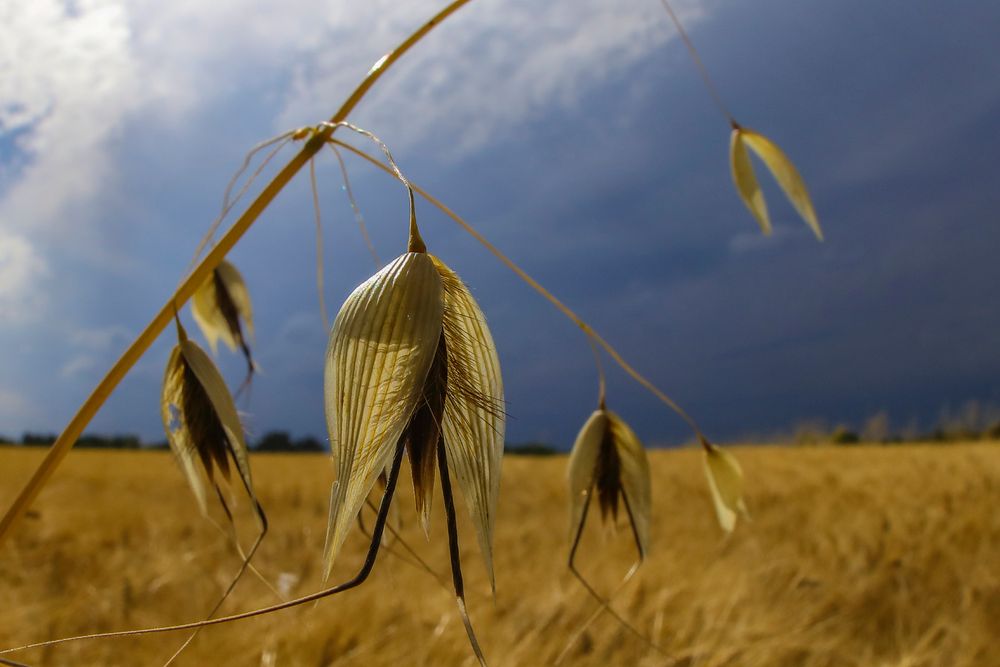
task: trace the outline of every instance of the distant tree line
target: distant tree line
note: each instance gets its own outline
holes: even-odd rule
[[[972,400],[963,404],[956,409],[944,407],[933,425],[921,427],[915,418],[904,424],[893,424],[887,412],[883,410],[872,415],[857,428],[841,423],[831,427],[823,420],[809,420],[801,422],[796,426],[791,437],[777,437],[773,440],[786,440],[802,445],[829,443],[847,445],[859,443],[891,444],[909,442],[952,442],[986,440],[1000,440],[1000,407]]]
[[[263,435],[253,446],[256,451],[269,452],[319,452],[328,451],[326,444],[311,436],[293,439],[287,431],[271,431]]]
[[[137,449],[143,447],[153,447],[158,446],[150,444],[144,445],[139,437],[131,434],[99,435],[85,432],[78,440],[76,446],[86,448],[129,449]],[[57,436],[53,433],[24,432],[20,439],[10,439],[0,434],[0,445],[47,446],[51,445]],[[165,442],[161,445],[166,446]]]
[[[328,452],[328,444],[312,436],[293,438],[288,431],[270,431],[249,444],[252,450],[262,452]],[[169,444],[165,441],[143,443],[138,436],[127,434],[105,435],[86,433],[78,441],[75,447],[102,449],[167,449]],[[505,453],[515,455],[543,456],[556,454],[559,450],[551,444],[533,441],[519,444],[508,444],[505,448]],[[41,446],[46,447],[52,444],[57,436],[53,433],[24,432],[19,439],[0,436],[0,445]]]
[[[504,449],[504,453],[510,455],[539,456],[549,456],[559,453],[559,450],[553,445],[549,443],[530,441],[530,442],[515,444],[507,443]]]
[[[947,407],[941,410],[934,424],[921,426],[915,418],[901,424],[892,422],[887,412],[883,410],[875,413],[856,426],[828,422],[818,419],[801,421],[789,430],[749,440],[760,442],[788,442],[801,445],[822,444],[852,445],[856,443],[949,442],[983,440],[1000,441],[1000,405],[969,400],[955,409]],[[288,431],[270,431],[249,444],[252,450],[263,452],[325,452],[329,450],[328,443],[311,436],[293,438]],[[127,434],[103,435],[87,433],[78,440],[77,447],[104,449],[167,449],[167,441],[143,443],[138,436]],[[552,455],[568,450],[539,440],[521,443],[506,443],[504,452],[509,455],[542,456]],[[55,433],[24,432],[19,440],[0,436],[0,445],[48,446],[57,438]]]
[[[322,452],[327,450],[326,445],[315,437],[309,436],[293,439],[287,431],[270,431],[254,442],[248,443],[253,450],[275,452]],[[169,448],[166,440],[155,442],[143,442],[137,435],[125,434],[106,435],[86,433],[76,442],[76,447],[100,449],[147,449],[152,450]],[[0,435],[0,445],[42,446],[46,447],[52,444],[57,436],[53,433],[24,432],[19,440]]]

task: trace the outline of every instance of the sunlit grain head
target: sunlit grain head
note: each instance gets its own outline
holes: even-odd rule
[[[218,370],[205,352],[189,338],[178,320],[177,325],[179,341],[170,354],[164,376],[161,397],[161,415],[168,441],[197,499],[203,513],[207,512],[206,494],[203,477],[213,485],[217,483],[214,471],[218,470],[225,479],[229,479],[229,458],[233,460],[243,485],[250,496],[254,495],[244,432],[232,398]]]
[[[717,446],[709,444],[704,450],[704,466],[719,524],[725,531],[730,532],[734,529],[739,515],[749,516],[743,496],[743,475],[741,467],[735,457]]]
[[[330,534],[326,556],[327,575],[356,515],[380,472],[384,470],[399,444],[405,446],[411,465],[417,509],[426,530],[429,520],[437,447],[445,447],[449,470],[465,498],[492,579],[492,537],[498,493],[504,426],[502,382],[495,347],[482,314],[465,285],[441,261],[423,252],[406,252],[357,288],[346,300],[335,321],[328,346],[325,371],[326,413],[338,479],[332,502]]]
[[[254,369],[249,345],[253,335],[253,312],[248,290],[242,275],[230,262],[223,260],[209,276],[192,297],[192,314],[213,353],[217,353],[217,347],[219,339],[232,351],[241,350],[246,358],[249,369]]]
[[[649,466],[644,448],[632,429],[614,412],[601,407],[591,415],[578,434],[569,460],[568,479],[570,495],[570,520],[571,540],[575,540],[585,519],[585,510],[591,498],[596,495],[603,519],[616,518],[620,502],[625,506],[641,555],[645,555],[648,549],[651,494]]]

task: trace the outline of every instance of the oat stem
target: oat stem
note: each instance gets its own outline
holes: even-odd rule
[[[439,473],[441,480],[442,492],[446,514],[449,543],[449,550],[455,595],[460,614],[472,648],[481,667],[487,667],[486,661],[474,631],[466,608],[463,577],[461,569],[461,565],[456,514],[447,461],[447,456],[443,441],[439,441],[437,448]]]
[[[0,520],[0,546],[23,515],[100,408],[127,373],[148,349],[170,321],[176,309],[186,303],[243,235],[292,178],[324,147],[334,132],[334,127],[323,127],[307,140],[301,149],[263,189],[256,198],[200,263],[187,277],[157,314],[109,371],[89,396],[50,448],[45,458]],[[333,124],[343,122],[369,90],[392,65],[442,21],[467,4],[471,0],[454,0],[395,48],[377,61],[354,91],[329,121]]]
[[[366,222],[355,197],[352,189],[351,184],[343,157],[337,147],[330,143],[330,147],[337,159],[341,173],[343,182],[343,188],[347,196],[363,239],[373,260],[377,270],[382,268],[382,264],[368,232]]]
[[[605,611],[617,620],[622,626],[648,646],[667,658],[676,660],[651,639],[644,635],[610,606],[613,600],[635,575],[644,561],[644,555],[630,504],[626,495],[621,495],[630,520],[630,524],[638,553],[638,557],[613,592],[605,599],[587,581],[575,566],[575,558],[582,536],[594,487],[592,482],[587,495],[579,523],[575,532],[568,560],[568,567],[574,576],[599,605],[588,619],[583,623],[566,644],[554,663],[556,666],[560,665],[572,647],[580,638],[591,624]]]
[[[322,218],[321,214],[315,168],[315,160],[309,160],[309,174],[314,212],[314,220],[316,236],[316,278],[318,299],[321,318],[325,332],[330,328],[325,302],[324,285],[324,251]]]
[[[664,8],[682,40],[711,98],[721,112],[727,119],[732,127],[738,127],[737,122],[724,103],[705,66],[698,52],[668,0],[659,0]]]
[[[425,572],[433,578],[446,592],[451,592],[444,580],[416,551],[401,535],[391,522],[387,521],[386,529],[394,539],[409,554],[410,558],[405,557],[396,551],[392,545],[387,544],[383,547],[390,553],[409,565]],[[366,504],[377,516],[378,508],[371,500],[366,498]],[[359,514],[360,529],[365,536],[371,537]]]
[[[244,555],[236,535],[235,521],[222,492],[217,483],[214,489],[233,530],[232,538],[237,551],[242,558],[241,566],[222,595],[207,615],[207,619],[212,618],[225,602],[245,573],[251,567],[251,562],[268,531],[268,522],[259,502],[254,501],[255,511],[260,527],[258,534],[249,551]],[[200,628],[193,631],[178,649],[169,657],[162,667],[169,667],[194,640],[200,632]],[[270,587],[270,583],[264,580],[266,584]],[[279,599],[286,599],[279,595]]]
[[[357,587],[365,581],[374,567],[399,474],[405,446],[401,441],[397,446],[380,507],[378,516],[372,530],[372,540],[364,562],[358,574],[348,581],[299,598],[266,607],[228,616],[177,625],[83,635],[39,642],[18,647],[0,650],[1,655],[37,648],[84,640],[127,637],[195,629],[242,620],[280,611],[324,598]]]
[[[270,139],[260,142],[247,153],[240,167],[231,178],[224,191],[222,208],[219,214],[213,222],[197,246],[191,261],[186,270],[188,273],[195,267],[205,248],[213,241],[216,231],[226,217],[247,192],[255,180],[271,161],[295,136],[295,131],[288,131]],[[236,195],[232,197],[232,192],[239,180],[249,167],[255,156],[262,150],[277,144],[265,157],[260,164],[242,185]]]

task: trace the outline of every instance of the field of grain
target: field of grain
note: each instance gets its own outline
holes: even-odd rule
[[[615,609],[674,656],[664,660],[604,614],[572,649],[564,665],[960,666],[1000,664],[1000,448],[995,444],[825,448],[736,448],[746,473],[751,519],[726,540],[715,523],[697,451],[653,452],[654,511],[651,558],[615,603]],[[167,453],[77,451],[70,455],[11,542],[0,549],[0,646],[7,647],[53,637],[198,620],[209,609],[240,563],[217,530],[199,516],[190,492]],[[371,577],[362,587],[312,605],[203,631],[176,665],[470,665],[474,663],[452,596],[429,574],[404,560],[398,546],[382,553]],[[491,666],[550,665],[595,605],[566,571],[565,458],[506,458],[496,539],[497,597],[493,602],[470,524],[460,522],[470,611]],[[257,488],[273,527],[256,561],[262,573],[287,595],[296,596],[318,589],[331,468],[324,457],[311,455],[257,455],[252,458]],[[81,642],[7,656],[34,665],[161,665],[187,635],[173,634]],[[627,530],[601,530],[595,521],[582,547],[580,565],[600,590],[610,590],[632,561]],[[430,544],[423,537],[412,510],[412,496],[404,475],[397,500],[403,534],[446,583],[449,579],[444,516],[436,513]],[[0,448],[0,506],[5,506],[41,457],[41,451]],[[271,604],[276,595],[249,575],[224,607],[230,612]],[[360,532],[348,542],[333,579],[345,579],[359,566],[366,544]],[[245,516],[240,527],[249,534],[253,523]]]

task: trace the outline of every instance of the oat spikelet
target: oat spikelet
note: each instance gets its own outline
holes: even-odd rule
[[[641,558],[648,552],[651,500],[651,486],[648,460],[643,446],[631,428],[614,412],[601,407],[591,415],[578,434],[569,460],[568,479],[570,498],[570,528],[572,541],[582,528],[587,503],[595,492],[602,511],[602,519],[617,517],[619,499],[625,504]]]
[[[499,487],[505,418],[499,360],[482,312],[459,277],[438,259],[423,252],[409,252],[393,262],[355,290],[342,307],[332,330],[326,365],[326,409],[338,479],[327,551],[328,567],[342,545],[350,520],[357,515],[365,496],[401,442],[410,460],[417,511],[427,534],[440,447],[445,448],[447,468],[464,497],[492,583],[492,541]],[[418,237],[411,247],[424,248]]]
[[[425,253],[405,253],[359,286],[346,300],[335,320],[327,350],[325,370],[325,403],[328,428],[337,468],[337,484],[331,504],[329,538],[326,551],[324,573],[328,576],[345,538],[379,473],[384,470],[418,405],[441,336],[442,304],[441,282],[433,263]]]
[[[161,415],[170,447],[176,456],[203,513],[208,513],[203,476],[213,485],[217,484],[215,473],[216,469],[228,480],[230,472],[229,459],[233,461],[244,487],[251,498],[255,499],[244,433],[233,400],[223,379],[207,354],[195,343],[188,338],[181,324],[177,321],[178,343],[172,350],[166,367],[161,396]]]
[[[766,166],[797,211],[819,240],[823,240],[823,234],[805,183],[793,163],[777,145],[766,137],[752,130],[735,125],[731,135],[730,150],[730,165],[734,183],[743,201],[758,222],[764,234],[771,234],[771,224],[764,198],[757,181],[747,148],[754,152]]]
[[[248,340],[253,338],[253,312],[248,290],[241,274],[230,262],[223,260],[210,276],[195,293],[192,299],[192,313],[213,353],[217,354],[217,346],[220,339],[232,351],[241,350],[248,364],[248,373],[252,374],[254,366]]]
[[[722,528],[727,532],[732,532],[740,515],[749,516],[743,496],[743,475],[741,467],[735,457],[715,445],[708,444],[704,451],[704,466],[718,520]]]

